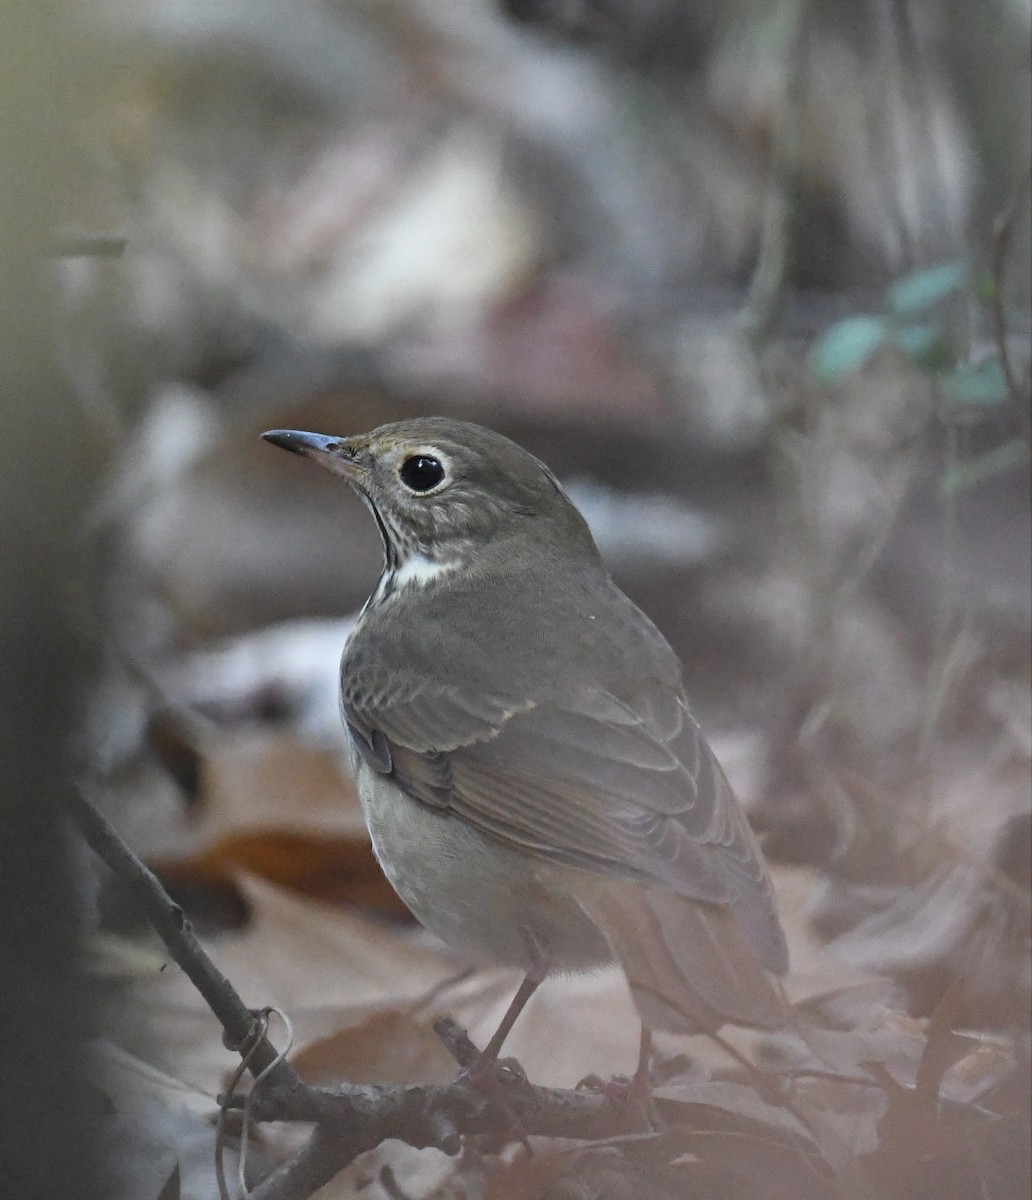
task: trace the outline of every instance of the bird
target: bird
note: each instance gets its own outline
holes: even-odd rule
[[[262,434],[269,443],[305,457],[346,481],[367,505],[383,538],[384,568],[342,651],[340,703],[355,778],[376,857],[389,881],[416,918],[445,942],[474,959],[521,969],[524,979],[481,1058],[494,1061],[526,1002],[549,973],[584,973],[618,961],[623,969],[647,1039],[654,1032],[717,1034],[727,1022],[766,1030],[785,1026],[789,1015],[779,979],[788,969],[787,947],[765,861],[739,802],[688,706],[679,659],[656,625],[613,583],[584,519],[549,468],[509,438],[477,424],[441,417],[420,417],[343,437],[280,428]]]

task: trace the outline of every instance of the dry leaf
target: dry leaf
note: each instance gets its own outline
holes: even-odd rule
[[[373,855],[353,781],[341,766],[339,755],[312,747],[293,735],[264,731],[244,731],[216,738],[202,751],[200,786],[195,804],[177,839],[177,853],[151,859],[151,865],[168,885],[221,887],[241,870],[321,900],[347,902],[403,916],[408,912],[386,881]]]
[[[416,930],[401,930],[385,922],[310,901],[254,877],[242,877],[237,881],[251,908],[251,923],[244,929],[207,941],[208,952],[248,1004],[258,1007],[271,1003],[291,1016],[298,1045],[332,1033],[388,1006],[407,1007],[455,974],[460,964],[445,948]],[[221,1028],[188,978],[171,963],[166,969],[134,980],[117,1012],[110,1014],[108,1036],[145,1061],[214,1094],[237,1059],[221,1044]]]
[[[292,1057],[292,1064],[304,1080],[314,1085],[332,1085],[340,1082],[361,1083],[446,1083],[454,1079],[458,1069],[455,1062],[433,1030],[432,1025],[436,1016],[418,1015],[410,1011],[393,1009],[372,1013],[356,1024],[309,1043]]]
[[[359,1157],[343,1171],[312,1195],[311,1200],[424,1200],[468,1200],[479,1193],[479,1187],[467,1191],[462,1181],[480,1173],[475,1158],[450,1157],[434,1149],[417,1150],[397,1140],[387,1140],[375,1149]]]

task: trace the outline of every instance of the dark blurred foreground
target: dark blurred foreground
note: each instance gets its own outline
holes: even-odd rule
[[[96,1150],[98,1100],[83,1071],[83,1039],[95,1026],[94,998],[76,968],[84,905],[73,883],[73,858],[59,828],[60,807],[70,783],[71,737],[90,676],[80,616],[69,602],[78,569],[76,517],[91,500],[96,472],[90,437],[57,358],[57,296],[40,263],[51,250],[69,163],[68,98],[53,81],[70,80],[77,64],[57,5],[18,3],[8,6],[0,63],[0,160],[4,164],[0,192],[0,330],[4,426],[0,446],[0,490],[4,517],[0,527],[0,629],[2,633],[0,773],[0,1060],[3,1064],[3,1093],[0,1102],[0,1191],[29,1200],[88,1200],[101,1195]]]

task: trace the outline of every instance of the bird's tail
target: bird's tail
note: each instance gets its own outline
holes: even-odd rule
[[[727,1022],[760,1028],[781,1028],[791,1019],[779,988],[758,960],[738,920],[727,906],[702,903],[671,892],[655,890],[624,882],[607,881],[577,894],[582,906],[605,933],[625,971],[641,1019],[648,1028],[674,1033],[716,1032]]]

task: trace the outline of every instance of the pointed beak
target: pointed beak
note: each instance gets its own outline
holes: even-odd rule
[[[310,459],[332,473],[353,481],[357,475],[364,472],[366,468],[356,460],[356,445],[351,439],[295,430],[270,430],[261,435],[263,439],[281,448]]]

